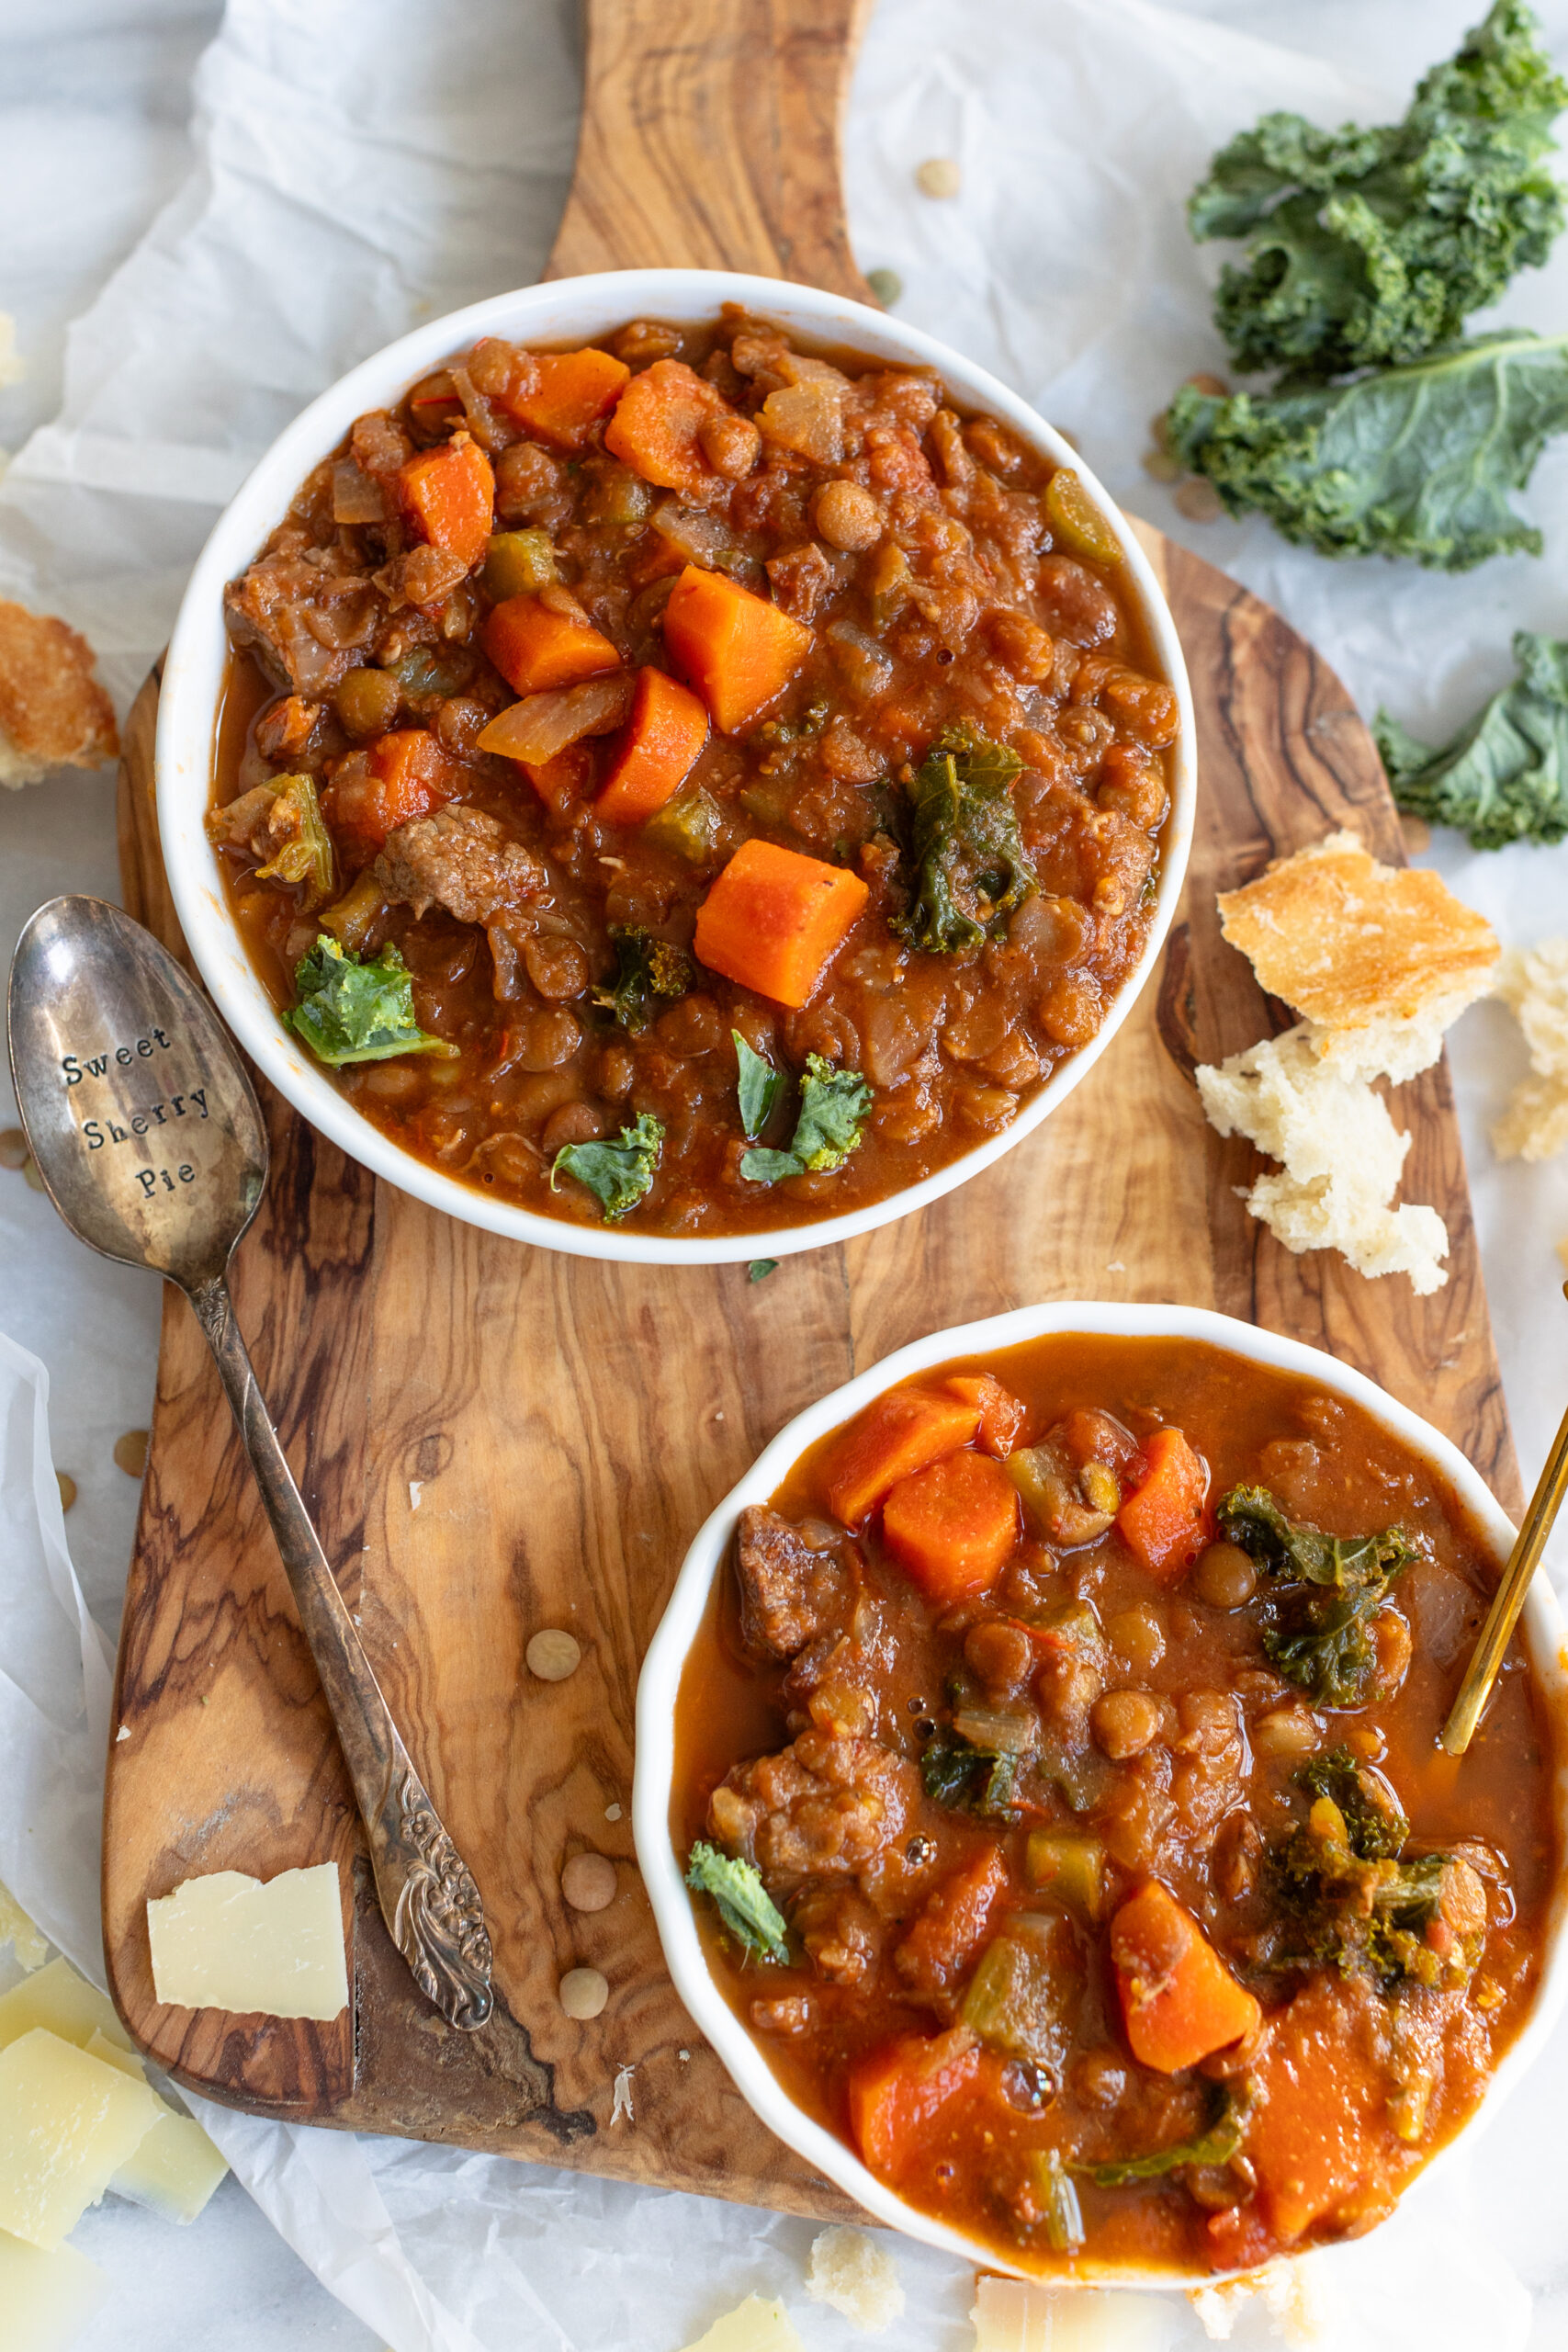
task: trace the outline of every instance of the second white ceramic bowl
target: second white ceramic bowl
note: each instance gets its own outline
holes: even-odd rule
[[[157,807],[162,848],[176,911],[200,973],[226,1023],[267,1079],[315,1127],[391,1184],[464,1221],[549,1250],[614,1261],[691,1264],[780,1256],[842,1241],[923,1206],[981,1170],[1041,1125],[1105,1050],[1153,969],[1180,896],[1193,830],[1196,774],[1192,702],[1181,650],[1166,603],[1137,539],[1077,453],[1018,396],[938,341],[876,311],[810,288],[738,274],[683,269],[632,271],[550,282],[496,297],[431,322],[368,358],[316,399],[275,442],[217,524],[193,571],[179,614],[164,675],[156,741]],[[361,1115],[281,1023],[231,916],[217,856],[203,830],[212,783],[218,717],[229,648],[223,619],[223,588],[252,561],[310,472],[336,447],[360,413],[395,403],[410,385],[485,334],[549,347],[600,337],[629,320],[650,316],[684,323],[711,319],[733,302],[819,345],[837,345],[889,363],[935,369],[964,411],[998,415],[1055,464],[1072,466],[1122,544],[1129,579],[1143,604],[1160,667],[1179,697],[1180,721],[1154,914],[1145,950],[1092,1043],[1068,1057],[1010,1126],[922,1181],[868,1206],[814,1223],[710,1238],[675,1238],[545,1216],[489,1196],[412,1157]]]
[[[784,1428],[706,1521],[691,1547],[644,1664],[637,1694],[633,1820],[637,1854],[675,1988],[750,2106],[777,2136],[878,2220],[989,2269],[1007,2267],[996,2248],[908,2204],[868,2170],[852,2149],[792,2100],[709,1970],[670,1826],[675,1766],[674,1715],[682,1668],[701,1628],[716,1577],[725,1574],[740,1510],[767,1501],[805,1451],[894,1385],[951,1358],[984,1356],[1055,1333],[1190,1339],[1312,1381],[1370,1412],[1449,1480],[1502,1565],[1516,1532],[1482,1478],[1450,1442],[1364,1376],[1315,1350],[1209,1311],[1178,1306],[1062,1303],[1035,1306],[942,1331],[906,1347],[808,1408]],[[1534,2008],[1468,2123],[1408,2187],[1409,2197],[1479,2130],[1529,2066],[1568,1997],[1567,1888],[1560,1879],[1549,1929],[1546,1965]],[[1556,1729],[1555,1798],[1560,1856],[1568,1852],[1568,1687],[1562,1616],[1548,1579],[1538,1575],[1527,1600],[1523,1626]],[[1214,2273],[1157,2273],[1082,2261],[1070,2279],[1056,2270],[1044,2274],[1052,2284],[1184,2289],[1213,2284]]]

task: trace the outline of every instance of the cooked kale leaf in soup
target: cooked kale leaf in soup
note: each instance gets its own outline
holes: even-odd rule
[[[1554,1723],[1517,1638],[1475,1743],[1459,1761],[1436,1747],[1496,1573],[1488,1548],[1438,1472],[1363,1410],[1303,1381],[1193,1341],[1062,1336],[919,1374],[807,1453],[767,1506],[749,1507],[680,1687],[672,1825],[713,1974],[787,2091],[903,2199],[1032,2268],[1096,2265],[1227,2271],[1371,2226],[1472,2111],[1533,2002],[1558,1856],[1552,1799]]]
[[[960,417],[932,374],[800,350],[768,324],[732,312],[697,328],[638,322],[583,350],[539,354],[489,339],[357,423],[226,598],[232,650],[209,823],[243,933],[282,1015],[357,1108],[397,1144],[453,1176],[536,1212],[693,1238],[806,1223],[875,1203],[1003,1131],[1064,1058],[1093,1039],[1146,943],[1179,718],[1115,537],[1078,481],[989,416]],[[746,1118],[748,1052],[774,1080],[761,1125]]]

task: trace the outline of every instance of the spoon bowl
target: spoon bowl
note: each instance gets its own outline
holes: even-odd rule
[[[221,1272],[262,1199],[268,1165],[267,1137],[255,1091],[208,1001],[160,944],[118,908],[96,898],[69,894],[39,909],[23,930],[11,969],[8,1021],[12,1072],[34,1160],[55,1208],[80,1238],[106,1257],[161,1272],[189,1291]]]

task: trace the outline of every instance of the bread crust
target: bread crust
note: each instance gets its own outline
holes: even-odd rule
[[[93,650],[85,639],[57,617],[35,615],[17,604],[0,598],[0,784],[16,786],[42,780],[51,769],[61,766],[93,767],[118,755],[119,742],[112,704],[96,675]]]
[[[1352,833],[1343,831],[1274,865],[1254,881],[1217,899],[1224,938],[1248,956],[1261,986],[1325,1032],[1343,1032],[1415,1020],[1441,1010],[1445,1023],[1485,989],[1501,950],[1487,922],[1450,893],[1440,877],[1427,870],[1385,866],[1374,860]]]

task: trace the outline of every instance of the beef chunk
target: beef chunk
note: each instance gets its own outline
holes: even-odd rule
[[[771,1889],[788,1889],[808,1876],[852,1878],[871,1890],[893,1869],[902,1870],[891,1855],[919,1797],[913,1765],[864,1738],[841,1738],[812,1729],[782,1752],[736,1766],[712,1794],[708,1817],[709,1832],[719,1843],[754,1861]]]
[[[738,1564],[743,1637],[753,1652],[782,1659],[792,1659],[809,1643],[843,1628],[849,1611],[850,1587],[842,1564],[833,1553],[813,1547],[797,1528],[770,1508],[751,1506],[742,1511],[739,1527]]]
[[[225,615],[231,638],[243,650],[253,650],[265,671],[278,684],[307,698],[323,698],[346,674],[372,639],[383,611],[374,588],[349,557],[337,548],[281,548],[254,562],[242,580],[230,583],[225,592]]]
[[[432,903],[439,904],[462,922],[489,925],[502,910],[543,896],[548,880],[539,859],[508,834],[497,819],[466,807],[447,807],[394,830],[375,864],[374,875],[390,900],[406,902],[422,917]]]

